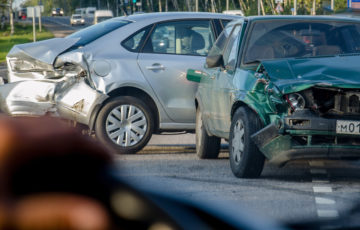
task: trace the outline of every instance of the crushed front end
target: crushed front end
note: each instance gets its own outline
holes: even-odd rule
[[[89,75],[89,69],[87,60],[83,52],[75,51],[65,52],[76,43],[77,39],[62,39],[58,38],[35,43],[31,43],[14,46],[7,56],[7,61],[9,73],[8,78],[8,84],[0,85],[0,105],[1,111],[11,115],[15,115],[40,116],[48,114],[54,116],[58,116],[84,124],[89,125],[92,111],[105,100],[107,96],[97,91],[94,86]]]
[[[308,158],[360,158],[360,81],[349,84],[347,81],[353,79],[349,75],[341,82],[342,79],[336,76],[327,74],[328,80],[318,73],[312,77],[308,76],[297,81],[298,75],[292,76],[294,80],[274,74],[280,72],[279,68],[275,69],[273,63],[267,63],[259,68],[259,82],[263,82],[263,89],[268,98],[267,103],[272,105],[273,112],[265,115],[267,121],[264,128],[260,130],[251,137],[260,150],[270,161],[280,165],[285,163],[290,160]],[[295,65],[290,62],[288,66],[291,71],[296,74],[297,70]],[[269,67],[273,67],[272,71]]]

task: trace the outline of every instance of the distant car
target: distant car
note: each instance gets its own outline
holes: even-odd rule
[[[265,160],[275,164],[282,165],[291,160],[298,159],[331,158],[360,158],[360,20],[347,18],[294,16],[269,17],[250,17],[229,23],[212,48],[206,60],[207,66],[204,71],[188,70],[188,80],[200,82],[194,103],[197,107],[196,132],[196,148],[199,158],[214,158],[218,157],[221,137],[229,141],[229,154],[230,164],[233,174],[238,177],[257,177],[261,174]]]
[[[202,68],[205,57],[223,28],[223,24],[240,17],[221,14],[205,13],[176,12],[172,13],[154,13],[133,15],[110,19],[76,32],[65,38],[60,38],[14,46],[7,56],[9,71],[9,84],[1,86],[13,88],[0,91],[2,102],[2,111],[15,115],[36,115],[51,114],[72,120],[89,126],[90,130],[94,130],[98,139],[118,153],[134,153],[145,146],[153,133],[160,133],[164,131],[193,131],[195,127],[195,107],[194,100],[197,84],[186,81],[186,69],[191,68]]]
[[[96,10],[94,13],[94,19],[93,23],[96,24],[109,19],[112,18],[113,18],[113,14],[112,11],[108,10]]]
[[[64,14],[64,12],[62,8],[53,8],[52,11],[52,16],[63,16]]]
[[[244,16],[244,14],[242,10],[229,10],[221,12],[224,14],[236,15],[240,16]]]
[[[73,14],[70,19],[70,23],[72,26],[75,25],[84,25],[85,23],[85,19],[79,14]]]

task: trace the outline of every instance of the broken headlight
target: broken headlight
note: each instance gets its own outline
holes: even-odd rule
[[[29,61],[25,60],[21,60],[15,59],[11,60],[10,58],[10,63],[12,71],[17,72],[30,71],[34,71],[36,68],[34,64]]]
[[[304,109],[306,103],[304,98],[301,94],[297,93],[291,93],[293,94],[286,95],[286,99],[289,104],[294,111],[302,109]]]

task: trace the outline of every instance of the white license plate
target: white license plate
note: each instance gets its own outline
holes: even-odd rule
[[[360,135],[360,121],[351,121],[341,120],[337,120],[336,125],[336,133],[343,134],[351,134]]]

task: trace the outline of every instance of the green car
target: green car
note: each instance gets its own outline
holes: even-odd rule
[[[231,169],[235,176],[243,178],[254,178],[260,176],[266,159],[281,166],[291,160],[297,159],[330,158],[360,158],[360,20],[334,17],[282,16],[270,17],[250,17],[235,21],[228,25],[215,43],[206,60],[205,71],[188,70],[187,79],[191,81],[200,82],[195,100],[197,109],[196,122],[196,151],[199,158],[218,158],[221,137],[229,141],[229,154]]]

